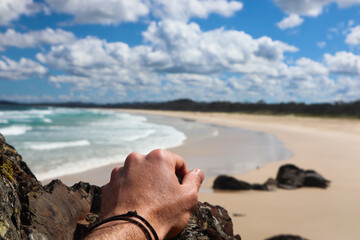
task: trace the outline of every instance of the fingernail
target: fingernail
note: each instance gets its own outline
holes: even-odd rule
[[[194,173],[198,176],[201,181],[201,183],[202,183],[204,179],[203,174],[200,169],[194,169]]]

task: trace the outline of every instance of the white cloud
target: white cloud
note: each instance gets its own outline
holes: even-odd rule
[[[227,72],[249,74],[261,74],[265,78],[269,76],[281,76],[287,67],[281,62],[284,58],[284,52],[294,52],[298,49],[283,42],[273,40],[266,36],[256,39],[241,31],[219,29],[203,32],[197,24],[168,20],[157,23],[151,23],[147,31],[143,33],[145,44],[133,47],[121,42],[109,42],[90,37],[72,42],[52,46],[50,51],[45,54],[38,53],[37,59],[54,70],[65,73],[50,77],[49,80],[58,86],[65,83],[74,85],[77,90],[95,89],[105,92],[111,89],[122,95],[126,95],[126,92],[139,91],[143,86],[145,97],[152,93],[156,95],[160,90],[172,93],[169,97],[190,92],[200,91],[201,87],[207,88],[205,92],[197,97],[209,98],[209,96],[225,96],[230,89],[220,90],[227,77],[220,79],[219,75]],[[159,93],[160,97],[165,97],[164,93]]]
[[[359,100],[360,92],[360,79],[359,77],[339,76],[337,80],[337,87],[334,92],[333,95],[334,101],[344,101],[344,96],[346,96],[346,100],[349,101],[354,101]]]
[[[130,48],[127,44],[119,42],[115,43],[111,43],[91,37],[86,38],[78,40],[74,42],[63,44],[56,46],[52,46],[50,52],[46,54],[37,53],[37,59],[55,70],[60,70],[67,75],[62,75],[52,76],[49,80],[57,85],[64,83],[70,83],[75,85],[79,89],[87,89],[96,88],[105,90],[110,89],[119,91],[123,91],[125,86],[135,87],[140,85],[152,85],[158,78],[156,74],[148,71],[140,66],[141,62],[140,54],[145,47]]]
[[[327,44],[325,41],[321,41],[316,43],[319,48],[324,48]]]
[[[279,41],[274,41],[268,37],[263,37],[258,39],[254,39],[249,35],[241,31],[219,29],[203,32],[197,24],[193,23],[187,24],[183,22],[166,20],[158,23],[153,22],[144,34],[144,38],[152,50],[145,55],[145,63],[156,63],[156,71],[171,72],[181,72],[206,74],[211,73],[218,73],[223,71],[240,72],[247,71],[245,65],[248,63],[256,61],[263,61],[272,64],[283,59],[283,53],[297,51],[297,48],[291,46]]]
[[[298,26],[302,24],[304,20],[303,18],[299,17],[299,15],[295,14],[290,14],[290,15],[279,22],[278,21],[277,26],[282,30],[288,29],[289,28],[293,28]]]
[[[240,1],[219,0],[146,0],[114,0],[110,1],[94,0],[76,0],[78,1],[68,0],[61,1],[55,0],[46,0],[52,10],[56,12],[69,14],[74,16],[73,23],[100,24],[117,24],[123,22],[135,22],[142,18],[146,18],[151,14],[157,18],[178,20],[185,21],[192,17],[202,18],[206,18],[213,13],[226,17],[230,17],[237,11],[241,10],[243,5]]]
[[[36,31],[30,31],[26,33],[19,33],[12,29],[8,29],[5,33],[0,33],[0,50],[4,50],[5,48],[10,46],[22,48],[36,47],[42,44],[50,44],[50,45],[69,42],[73,41],[76,39],[73,33],[69,32],[59,29],[54,30],[50,28],[45,28],[47,29]]]
[[[360,25],[359,25],[355,27],[350,29],[350,33],[346,36],[346,40],[344,41],[348,44],[353,45],[359,45],[360,43]]]
[[[274,41],[270,38],[265,36],[255,40],[258,44],[258,49],[255,53],[256,56],[265,58],[266,59],[272,61],[278,61],[283,59],[283,53],[286,52],[296,52],[299,50],[295,47],[287,44],[280,41]]]
[[[14,61],[8,58],[3,56],[1,61],[0,59],[0,80],[22,80],[34,77],[41,77],[45,74],[47,73],[47,69],[40,64],[29,59],[23,58],[21,58],[19,62]]]
[[[237,11],[241,10],[243,8],[243,4],[239,1],[217,0],[160,0],[154,0],[152,8],[154,15],[159,17],[163,19],[184,20],[185,21],[192,17],[203,18],[207,18],[211,13],[215,13],[225,17],[229,17],[233,15]]]
[[[8,25],[14,20],[18,19],[22,14],[27,15],[29,15],[38,12],[44,8],[39,4],[32,1],[34,0],[1,0],[0,3],[0,25]]]
[[[342,52],[338,52],[334,55],[329,54],[325,54],[324,57],[325,62],[328,66],[329,70],[334,73],[343,74],[350,74],[359,75],[360,73],[360,56],[354,54],[350,52],[340,51]]]
[[[61,1],[55,0],[45,0],[50,6],[52,10],[60,13],[64,13],[74,15],[74,23],[90,23],[111,24],[115,24],[123,22],[136,22],[139,18],[147,16],[149,12],[149,5],[147,0],[114,0],[110,1],[96,0],[65,0]]]
[[[303,16],[307,16],[316,17],[320,15],[323,11],[324,7],[332,3],[336,3],[341,8],[343,8],[358,4],[360,4],[360,0],[273,0],[282,10],[289,14],[295,14]]]
[[[332,101],[335,95],[349,100],[354,93],[350,93],[350,82],[340,88],[334,79],[329,78],[329,73],[354,73],[360,72],[360,66],[355,70],[342,65],[345,59],[353,58],[357,61],[358,56],[347,53],[342,57],[340,52],[333,56],[329,54],[324,56],[324,64],[307,58],[300,58],[292,65],[286,65],[284,53],[297,51],[297,48],[280,41],[275,41],[266,36],[256,39],[241,31],[219,29],[203,32],[197,24],[170,20],[165,20],[157,23],[153,22],[143,34],[144,38],[144,44],[133,47],[121,42],[109,42],[91,37],[53,46],[49,52],[45,54],[38,53],[37,59],[58,73],[49,77],[49,81],[58,86],[69,84],[75,86],[74,90],[80,93],[96,91],[97,98],[110,91],[120,97],[119,101],[144,101],[150,98],[154,100],[166,100],[184,97],[188,97],[198,100],[212,100],[216,99],[234,101],[255,101],[259,99],[268,99],[272,101]],[[353,62],[346,64],[352,66]]]
[[[296,65],[300,68],[304,75],[313,75],[311,76],[318,75],[322,75],[326,76],[328,73],[328,69],[320,63],[310,59],[306,58],[303,57],[296,61]]]

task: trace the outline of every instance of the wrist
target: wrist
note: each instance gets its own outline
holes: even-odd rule
[[[123,228],[124,224],[120,221],[123,221],[131,224],[141,230],[146,239],[150,240],[154,239],[155,240],[159,240],[158,234],[157,233],[153,226],[143,217],[139,215],[138,215],[136,211],[129,211],[128,213],[113,216],[102,220],[101,221],[94,224],[88,228],[88,232],[93,232],[96,228],[98,233],[101,229],[108,228],[112,228],[114,227],[119,228]],[[163,234],[161,234],[161,239],[163,239]],[[107,229],[103,231],[108,231],[108,229]],[[118,227],[119,224],[123,224],[119,226]]]
[[[88,234],[84,239],[87,240],[110,239],[142,239],[144,238],[144,234],[139,227],[138,227],[130,222],[128,222],[120,220],[115,220],[117,221],[113,221],[109,222],[97,227],[90,232]]]

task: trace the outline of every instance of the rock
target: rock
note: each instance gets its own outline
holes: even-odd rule
[[[264,184],[256,184],[258,183],[252,184],[248,183],[244,181],[239,180],[233,177],[224,175],[219,175],[215,180],[213,184],[213,188],[219,190],[252,190],[250,189],[257,190],[263,190],[267,191],[271,189],[271,184],[267,182]]]
[[[287,164],[280,167],[276,178],[279,188],[289,189],[293,189],[303,187],[312,187],[327,188],[330,182],[330,181],[326,179],[321,175],[313,170],[304,170],[292,164]]]
[[[248,190],[252,189],[252,185],[246,182],[242,181],[239,180],[233,177],[224,175],[219,175],[215,180],[213,184],[213,188],[215,189],[222,190]]]
[[[306,170],[305,173],[304,186],[308,187],[312,187],[327,188],[330,182],[331,181],[327,180],[321,175],[313,170]]]
[[[270,178],[262,185],[265,185],[267,188],[267,190],[272,191],[274,191],[275,190],[277,186],[277,182],[276,179],[272,178]]]
[[[101,192],[102,188],[82,182],[77,183],[71,187],[66,186],[60,180],[55,180],[44,186],[38,181],[21,157],[13,147],[6,143],[4,138],[0,133],[0,239],[10,239],[14,240],[27,239],[35,240],[50,239],[81,239],[86,231],[88,225],[98,220],[98,215],[100,211],[101,199]],[[234,236],[232,222],[226,210],[218,206],[213,206],[207,203],[199,203],[192,215],[188,224],[184,230],[176,239],[241,239],[239,235]]]
[[[225,209],[219,206],[213,206],[207,202],[203,203],[199,202],[197,207],[193,213],[186,227],[182,233],[174,239],[183,240],[195,240],[199,239],[208,240],[224,240],[222,239],[231,240],[236,239],[241,240],[241,236],[233,234],[233,226],[232,221],[230,217]]]
[[[302,236],[293,235],[279,235],[272,237],[265,240],[309,240],[301,237]]]

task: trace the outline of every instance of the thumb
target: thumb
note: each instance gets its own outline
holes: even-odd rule
[[[191,188],[196,188],[197,191],[199,191],[199,189],[204,179],[204,173],[199,169],[194,169],[185,174],[185,175],[182,182],[182,185],[186,185]]]

